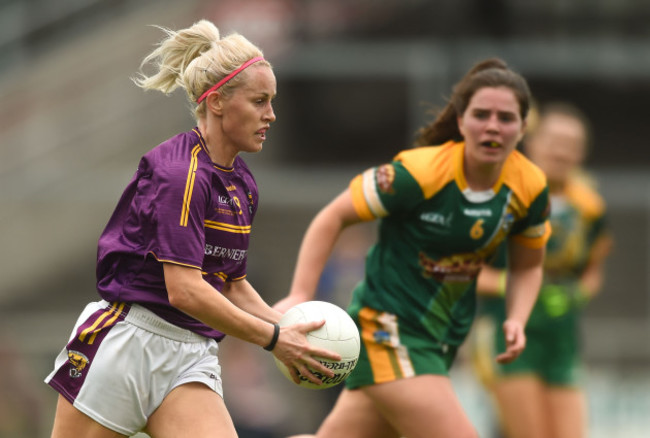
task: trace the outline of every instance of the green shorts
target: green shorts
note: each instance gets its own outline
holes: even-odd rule
[[[515,361],[504,365],[496,363],[495,356],[506,349],[504,334],[501,328],[503,321],[493,315],[483,315],[476,320],[470,342],[474,367],[477,374],[482,382],[490,384],[495,378],[526,374],[536,376],[548,385],[563,386],[576,386],[579,382],[581,366],[578,335],[574,325],[563,321],[550,322],[539,326],[539,329],[526,328],[526,347],[522,353]]]
[[[449,369],[456,355],[457,347],[431,342],[423,342],[422,336],[417,336],[401,330],[398,319],[395,315],[366,307],[362,307],[359,311],[351,310],[351,314],[361,332],[361,349],[357,366],[345,382],[348,389],[353,389],[372,384],[383,383],[424,374],[448,375]]]
[[[578,384],[580,372],[580,366],[579,347],[576,334],[569,331],[550,330],[544,331],[526,331],[527,340],[526,347],[522,354],[512,363],[498,366],[497,373],[501,375],[525,374],[535,374],[547,384],[561,386],[574,386]],[[505,340],[502,332],[495,336],[495,344],[497,351],[505,351]]]

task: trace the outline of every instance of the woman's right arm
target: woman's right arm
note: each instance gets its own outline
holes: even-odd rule
[[[526,344],[526,338],[524,330],[530,314],[537,298],[543,277],[543,264],[545,252],[545,247],[539,248],[529,248],[515,241],[510,241],[508,247],[509,251],[508,274],[506,289],[506,305],[507,315],[503,327],[504,334],[506,341],[506,350],[496,357],[497,362],[508,363],[516,359],[524,349]]]
[[[272,307],[283,313],[294,305],[314,299],[321,275],[341,232],[348,226],[361,221],[354,207],[349,189],[346,189],[316,215],[309,226],[303,238],[300,248],[289,294]]]
[[[267,346],[273,337],[274,325],[243,310],[217,291],[203,279],[200,270],[171,263],[163,263],[164,275],[170,304],[176,308],[217,330],[257,345]],[[310,345],[306,338],[306,333],[317,329],[323,325],[325,321],[300,323],[282,327],[278,338],[272,353],[287,366],[295,382],[299,383],[298,372],[315,384],[321,382],[310,369],[317,371],[332,378],[333,372],[320,363],[315,357],[322,357],[334,360],[340,360],[339,354]]]

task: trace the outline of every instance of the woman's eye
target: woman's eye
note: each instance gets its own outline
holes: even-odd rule
[[[476,111],[474,114],[474,116],[478,119],[485,119],[489,117],[489,112],[481,111]]]

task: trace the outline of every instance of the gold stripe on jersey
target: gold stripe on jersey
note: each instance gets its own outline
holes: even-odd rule
[[[198,154],[201,149],[201,145],[197,144],[192,151],[186,184],[183,201],[180,221],[180,225],[187,228],[189,216],[190,205],[198,164]]]
[[[234,168],[227,168],[221,167],[215,164],[213,164],[213,167],[224,172],[233,172],[234,170]]]
[[[222,272],[217,272],[211,273],[204,271],[201,272],[203,276],[212,276],[217,277],[224,281],[225,281],[228,279],[228,275],[226,273]]]
[[[204,227],[224,231],[232,233],[243,234],[249,234],[251,231],[251,225],[246,225],[240,226],[221,222],[206,220],[204,222]]]
[[[376,383],[387,382],[406,377],[411,377],[415,375],[406,347],[400,344],[396,318],[392,315],[365,307],[359,311],[359,318],[361,326],[361,336],[366,349],[373,374],[373,378]],[[378,333],[384,333],[389,338],[382,342],[378,342],[374,336]]]
[[[370,221],[376,219],[369,207],[366,201],[363,190],[363,175],[361,174],[355,177],[351,182],[349,186],[349,189],[354,207],[357,214],[361,220],[366,221]]]
[[[183,263],[171,260],[159,258],[153,251],[149,251],[150,254],[154,256],[154,257],[158,262],[165,263],[169,263],[177,265],[182,266],[198,269],[201,269],[201,266]]]

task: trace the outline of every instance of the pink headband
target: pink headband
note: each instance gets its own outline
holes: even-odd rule
[[[243,64],[238,68],[229,74],[213,86],[206,91],[197,99],[197,103],[201,103],[208,95],[210,93],[216,90],[222,86],[242,71],[254,63],[264,60],[263,56],[259,56],[249,60]]]

